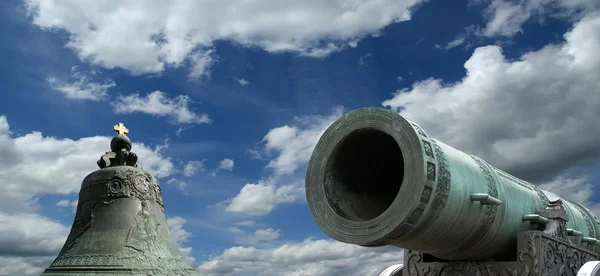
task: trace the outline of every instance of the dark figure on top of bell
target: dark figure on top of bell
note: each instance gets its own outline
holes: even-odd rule
[[[111,152],[106,152],[97,163],[100,168],[104,168],[112,166],[120,166],[124,165],[133,166],[140,166],[137,162],[138,157],[135,153],[131,152],[132,147],[132,143],[128,137],[126,136],[130,131],[125,127],[123,123],[119,123],[112,128],[118,133],[111,141]]]

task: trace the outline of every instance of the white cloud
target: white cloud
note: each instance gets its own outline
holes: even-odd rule
[[[111,79],[95,80],[96,71],[86,73],[78,71],[77,67],[72,67],[72,73],[71,80],[65,81],[52,77],[46,78],[51,88],[63,94],[67,98],[77,100],[86,100],[99,101],[104,100],[107,96],[107,90],[117,85]]]
[[[261,249],[254,247],[234,247],[227,249],[221,254],[203,263],[197,269],[203,275],[244,275],[248,274],[264,276],[278,276],[307,275],[316,276],[343,275],[352,276],[377,275],[391,265],[403,262],[403,251],[398,248],[368,248],[336,242],[329,240],[318,240],[308,239],[302,242],[289,243],[276,247]]]
[[[373,54],[369,52],[360,57],[359,60],[358,64],[361,66],[365,66],[367,63],[369,61],[373,59]]]
[[[25,213],[21,213],[17,215],[13,215],[5,213],[0,213],[0,243],[0,256],[54,256],[62,247],[71,228],[64,225],[37,214]]]
[[[177,137],[180,137],[182,133],[185,129],[186,128],[180,127],[175,133]]]
[[[183,190],[187,187],[187,183],[186,182],[175,178],[171,178],[166,182],[168,186],[169,185],[175,185],[178,189]]]
[[[68,200],[64,199],[66,200],[61,200],[56,203],[57,206],[62,207],[66,207],[70,206],[70,200]]]
[[[580,16],[582,10],[587,12],[600,7],[599,1],[593,0],[529,0],[517,1],[492,0],[479,2],[490,2],[483,12],[487,22],[486,25],[480,33],[485,36],[502,36],[509,37],[519,33],[523,32],[523,25],[533,18],[537,18],[540,22],[544,20],[544,16],[565,17]]]
[[[530,17],[534,11],[538,9],[525,8],[529,5],[523,5],[518,3],[498,0],[493,0],[486,10],[486,13],[489,19],[483,32],[484,35],[489,36],[511,36],[522,31],[522,26]]]
[[[5,139],[5,138],[10,136],[12,133],[10,130],[10,129],[6,116],[2,115],[0,115],[0,138]],[[8,161],[6,160],[4,160],[4,161]],[[0,159],[1,160],[2,160],[4,159]]]
[[[465,43],[466,39],[466,36],[460,36],[455,39],[447,43],[446,46],[442,47],[446,50],[449,50],[453,48],[457,47]]]
[[[238,227],[232,226],[233,227],[228,227],[227,230],[232,233],[234,234],[241,235],[239,234],[244,234],[245,232],[245,231]]]
[[[29,276],[40,275],[44,269],[48,267],[57,255],[62,247],[70,230],[70,226],[67,226],[43,216],[37,214],[29,213],[11,214],[0,212],[0,255],[0,276],[9,276],[18,275]]]
[[[56,204],[56,206],[63,207],[70,207],[73,212],[75,212],[78,204],[78,199],[73,200],[63,199],[64,200],[59,200]]]
[[[234,166],[234,162],[233,160],[228,158],[224,158],[224,159],[220,161],[219,166],[217,170],[223,170],[232,171]]]
[[[326,57],[332,53],[340,51],[347,47],[347,46],[354,47],[353,45],[354,41],[350,41],[343,44],[329,43],[323,46],[306,50],[306,51],[299,54],[302,56],[304,56],[316,58],[322,58]],[[280,51],[289,51],[291,50],[285,48]]]
[[[332,114],[325,116],[309,116],[296,118],[297,125],[293,126],[286,125],[272,129],[267,133],[263,140],[265,143],[265,151],[270,152],[276,152],[278,155],[268,163],[268,167],[274,169],[275,175],[291,174],[301,166],[306,165],[318,140],[327,128],[331,124],[342,115],[343,111],[342,107],[338,107],[333,110]]]
[[[178,67],[187,62],[191,63],[190,77],[196,77],[207,73],[207,68],[213,60],[213,42],[219,40],[230,40],[245,46],[256,46],[271,52],[289,51],[308,56],[322,57],[332,52],[356,45],[356,41],[370,34],[377,34],[386,26],[395,22],[410,20],[411,14],[423,0],[322,1],[318,0],[282,2],[278,0],[242,1],[188,1],[184,0],[151,2],[152,4],[142,1],[125,2],[121,1],[67,0],[62,1],[44,0],[24,0],[35,25],[48,30],[63,30],[69,33],[68,47],[74,50],[80,59],[108,68],[120,67],[136,74],[162,72],[167,66]]]
[[[158,146],[154,149],[149,148],[142,143],[135,143],[134,141],[132,151],[136,153],[139,157],[139,161],[143,166],[143,168],[149,172],[157,178],[165,178],[175,173],[176,171],[174,165],[171,161],[171,158],[162,156],[161,149],[164,147]]]
[[[240,78],[235,80],[242,86],[248,85],[249,83],[249,81],[245,80],[247,79]]]
[[[41,133],[36,131],[20,136],[10,136],[9,125],[5,116],[0,116],[0,188],[4,192],[0,194],[0,210],[10,213],[32,211],[36,209],[35,199],[38,195],[47,194],[69,194],[78,192],[82,181],[86,175],[98,169],[96,162],[104,152],[109,150],[111,137],[102,136],[86,137],[75,140],[65,138],[45,137]],[[134,143],[133,150],[139,157],[140,163],[151,173],[160,179],[175,173],[174,167],[170,159],[162,156],[158,150],[153,150],[140,143]]]
[[[179,128],[175,133],[175,134],[177,137],[181,137],[181,136],[183,132],[184,131],[193,127],[195,125],[190,125],[183,127],[184,126],[179,127]]]
[[[215,62],[215,58],[214,49],[203,51],[197,51],[189,55],[189,61],[191,64],[190,73],[189,71],[188,77],[192,79],[196,79],[203,76],[210,77],[211,71],[209,67]]]
[[[0,276],[12,276],[16,275],[25,276],[38,276],[42,273],[45,268],[49,266],[54,259],[54,257],[41,257],[37,256],[33,257],[6,257],[0,256],[0,267],[2,268],[0,271]]]
[[[280,230],[275,230],[271,228],[267,228],[269,229],[257,229],[254,233],[254,237],[256,241],[256,242],[265,241],[269,241],[274,240],[280,237]]]
[[[412,87],[399,90],[392,99],[387,100],[382,103],[420,124],[430,135],[464,151],[478,155],[494,165],[532,181],[542,178],[552,178],[564,169],[598,157],[600,150],[600,129],[597,122],[598,114],[593,112],[600,108],[600,84],[597,80],[597,73],[600,69],[600,56],[596,53],[600,46],[600,15],[584,17],[572,30],[565,34],[566,42],[560,45],[548,45],[541,50],[529,52],[514,61],[506,60],[498,46],[479,47],[465,64],[466,76],[456,83],[446,83],[439,79],[428,79],[415,83]]]
[[[203,172],[206,170],[204,166],[205,159],[201,161],[188,161],[184,166],[183,173],[186,177],[190,177],[197,173],[198,172]]]
[[[190,177],[194,175],[198,172],[206,172],[205,161],[207,160],[202,160],[200,161],[188,161],[184,166],[183,173],[186,177]],[[219,162],[219,166],[215,169],[210,171],[207,175],[212,176],[216,176],[218,172],[224,170],[228,171],[232,171],[234,166],[234,161],[231,159],[225,158]],[[169,180],[174,183],[179,182],[174,179]]]
[[[254,160],[268,160],[267,154],[262,151],[263,150],[252,149],[248,149],[246,153],[246,154],[250,155],[251,159]]]
[[[243,226],[237,227],[240,225],[228,227],[227,229],[232,235],[234,239],[238,244],[247,245],[259,245],[263,247],[270,245],[272,241],[277,240],[281,235],[279,229],[268,228],[264,229],[257,229],[252,232],[248,232],[240,227],[249,227],[247,226]]]
[[[125,96],[119,96],[113,105],[114,110],[117,114],[144,113],[159,117],[169,117],[173,123],[180,124],[195,124],[210,123],[211,121],[206,113],[198,114],[190,108],[192,101],[188,95],[180,95],[170,99],[166,93],[159,91],[154,91],[142,98],[138,93]]]
[[[568,200],[573,200],[577,202],[581,203],[585,205],[589,205],[593,194],[593,186],[589,181],[589,177],[580,175],[579,176],[567,175],[559,175],[554,180],[538,185],[541,189],[550,191]]]
[[[257,223],[255,221],[249,220],[244,220],[246,221],[241,221],[234,224],[234,225],[242,227],[252,227],[256,225]]]
[[[194,264],[195,258],[191,256],[192,251],[192,247],[186,246],[185,245],[189,240],[190,237],[192,237],[192,234],[183,228],[183,226],[187,220],[181,217],[172,217],[167,219],[167,225],[169,226],[169,230],[171,234],[178,246],[180,251],[188,261],[190,264]]]
[[[191,237],[191,233],[182,228],[184,224],[185,224],[187,220],[181,217],[172,217],[167,219],[167,223],[172,236],[178,245],[183,244],[188,242],[190,237]]]
[[[227,211],[232,212],[244,213],[255,216],[260,216],[268,214],[275,208],[277,204],[293,202],[302,197],[304,193],[301,183],[297,183],[288,185],[275,186],[275,181],[261,181],[257,184],[246,184],[236,196],[230,200],[226,208]]]
[[[273,174],[255,184],[246,184],[236,196],[228,201],[226,210],[230,212],[239,212],[257,216],[267,215],[279,204],[293,202],[304,196],[303,179],[294,175],[297,170],[306,165],[317,142],[328,126],[341,116],[344,108],[336,107],[328,116],[308,116],[295,118],[295,125],[291,126],[286,125],[269,130],[263,139],[264,149],[260,151],[253,151],[253,155],[266,155],[277,154],[274,158],[269,161],[267,167],[273,170]]]

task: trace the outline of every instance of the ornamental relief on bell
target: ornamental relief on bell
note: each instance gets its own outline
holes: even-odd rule
[[[94,201],[98,200],[108,203],[114,202],[114,199],[121,198],[125,198],[136,199],[144,201],[149,201],[163,206],[161,189],[156,179],[146,172],[135,168],[126,168],[122,167],[117,170],[115,170],[110,173],[103,172],[102,174],[98,174],[93,181],[90,181],[88,185],[84,185],[80,193],[80,200],[83,202],[91,200]]]

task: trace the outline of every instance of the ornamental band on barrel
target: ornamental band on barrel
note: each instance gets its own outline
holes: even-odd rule
[[[432,138],[415,123],[394,112],[381,108],[361,108],[342,116],[325,131],[313,151],[306,174],[306,197],[312,216],[321,229],[330,237],[341,242],[372,247],[391,245],[405,249],[402,276],[429,275],[510,275],[517,276],[593,275],[580,268],[588,262],[597,260],[600,252],[600,222],[590,210],[576,202],[565,200],[492,166],[480,158],[465,153]]]
[[[181,254],[167,227],[160,186],[156,179],[149,173],[145,171],[137,161],[137,155],[131,152],[132,144],[127,135],[130,131],[120,122],[113,127],[117,134],[110,143],[111,151],[104,154],[97,163],[100,169],[89,174],[83,181],[79,195],[77,210],[70,234],[58,256],[42,275],[161,275],[198,275]]]

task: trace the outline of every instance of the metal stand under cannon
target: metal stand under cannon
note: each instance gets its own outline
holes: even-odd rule
[[[523,220],[528,220],[538,226],[539,230],[532,230],[519,233],[517,237],[517,249],[514,257],[515,261],[498,261],[476,262],[452,261],[445,262],[440,260],[428,261],[431,257],[424,253],[408,250],[405,254],[403,276],[508,276],[593,276],[600,275],[600,265],[598,261],[598,254],[591,250],[591,247],[600,245],[600,241],[590,237],[582,237],[582,233],[576,230],[566,228],[567,214],[560,199],[550,202],[549,207],[537,213],[523,216]],[[575,245],[570,241],[569,236],[580,238],[586,246],[584,247]]]

